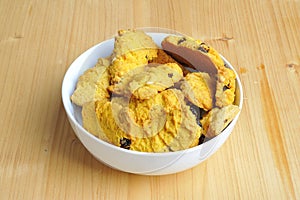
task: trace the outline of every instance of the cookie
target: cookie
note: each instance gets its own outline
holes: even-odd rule
[[[82,119],[83,127],[90,133],[103,140],[107,142],[109,142],[109,140],[104,133],[99,123],[98,116],[97,118],[96,111],[96,102],[92,101],[85,103],[82,107]],[[103,100],[98,100],[98,104],[104,104],[108,102],[108,99],[101,99]]]
[[[214,81],[212,81],[209,75],[209,74],[202,72],[192,72],[194,73],[190,73],[185,76],[183,81],[181,81],[180,88],[187,99],[195,105],[207,111],[208,110],[212,109],[213,105],[214,89],[215,88]]]
[[[99,100],[105,98],[109,98],[109,94],[107,90],[107,89],[109,85],[109,76],[107,68],[110,63],[109,60],[108,60],[104,58],[100,58],[95,66],[85,71],[84,74],[80,76],[77,83],[76,88],[71,97],[72,102],[76,104],[77,105],[82,106],[87,102]]]
[[[234,72],[225,66],[219,54],[212,48],[200,41],[189,37],[169,36],[164,39],[162,43],[163,50],[158,48],[150,36],[141,31],[131,30],[121,30],[115,38],[115,44],[113,52],[107,59],[100,58],[95,67],[87,70],[79,79],[74,92],[71,97],[72,102],[82,107],[82,119],[83,127],[92,134],[101,139],[122,148],[132,150],[144,152],[166,152],[183,150],[203,143],[206,138],[211,138],[219,134],[232,121],[239,111],[239,107],[233,104],[235,97],[236,78]],[[185,68],[186,64],[190,68]]]
[[[148,99],[160,92],[164,90],[173,86],[177,82],[183,78],[183,74],[181,68],[175,63],[169,63],[161,65],[154,64],[150,64],[145,66],[138,67],[128,72],[127,74],[123,76],[122,80],[118,83],[114,85],[112,89],[112,93],[116,95],[121,95],[129,97],[132,95],[139,99]]]
[[[203,45],[206,45],[200,41],[189,38],[191,37],[175,36],[172,35],[167,37],[163,40],[161,44],[163,49],[173,56],[178,61],[186,64],[190,67],[196,69],[197,71],[204,72],[211,74],[217,74],[217,67],[214,62],[222,62],[222,60],[218,57],[213,54],[208,53],[211,49]]]
[[[228,125],[240,111],[239,107],[235,105],[227,105],[227,106],[220,108],[216,107],[209,111],[208,114],[201,119],[201,123],[203,128],[204,134],[207,138],[211,138],[221,133]]]
[[[218,71],[218,77],[216,85],[216,90],[215,97],[216,101],[215,103],[217,107],[222,107],[233,104],[234,100],[235,100],[236,80],[236,76],[234,72],[230,69],[225,67]]]
[[[175,57],[179,61],[189,65],[190,67],[195,68],[197,71],[209,73],[212,78],[216,77],[217,81],[216,85],[215,104],[216,106],[221,107],[232,104],[234,102],[235,92],[235,75],[233,71],[225,66],[224,62],[219,54],[216,50],[209,46],[199,40],[196,40],[190,37],[182,36],[168,36],[163,40],[162,45],[163,49],[167,51]]]
[[[159,49],[158,48],[157,57],[155,57],[151,60],[148,62],[151,63],[164,64],[171,63],[175,63],[180,67],[182,71],[184,76],[190,72],[186,69],[187,68],[178,62],[164,51],[165,50]]]
[[[102,101],[96,102],[96,115],[99,121],[99,124],[109,142],[117,146],[118,146],[137,151],[150,152],[164,152],[181,150],[198,145],[200,135],[202,134],[202,128],[196,123],[196,118],[190,110],[189,106],[187,106],[184,100],[184,96],[179,90],[173,89],[163,91],[152,98],[147,100],[128,99],[123,97],[114,97],[112,101],[104,102]]]
[[[151,60],[155,57],[157,57],[158,48],[150,36],[149,36],[142,31],[134,30],[120,30],[115,38],[115,43],[114,47],[113,54],[114,59],[113,59],[111,67],[109,69],[110,76],[110,80],[112,85],[119,82],[126,73],[135,68],[141,66],[146,65]]]

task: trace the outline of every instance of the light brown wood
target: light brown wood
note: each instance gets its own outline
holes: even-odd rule
[[[197,1],[165,0],[143,1],[136,0],[116,1],[66,1],[0,0],[0,128],[0,199],[235,199],[300,199],[300,43],[300,1],[296,0],[269,1],[265,0],[247,1]],[[241,77],[245,95],[244,106],[239,120],[232,134],[218,152],[203,163],[189,170],[174,175],[158,176],[140,176],[117,171],[102,164],[91,156],[76,137],[67,120],[61,99],[61,85],[64,74],[73,60],[88,48],[115,34],[118,29],[134,27],[159,27],[170,28],[203,40],[215,48],[233,64]]]

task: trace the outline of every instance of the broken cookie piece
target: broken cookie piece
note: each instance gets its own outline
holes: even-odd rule
[[[183,94],[178,89],[171,89],[163,91],[152,98],[147,100],[128,99],[124,97],[115,97],[110,101],[96,101],[96,114],[98,121],[100,127],[108,141],[114,145],[136,151],[151,152],[161,152],[176,151],[186,149],[198,145],[200,136],[202,133],[202,128],[196,124],[196,118],[185,103]],[[101,140],[103,136],[104,135],[100,135]]]
[[[130,71],[125,75],[123,77],[121,81],[110,88],[113,94],[117,95],[121,95],[129,97],[133,95],[138,99],[148,99],[152,97],[162,91],[173,86],[177,82],[183,78],[183,74],[181,68],[175,63],[168,63],[166,64],[161,64],[159,65],[155,64],[151,64],[144,66],[138,67]]]
[[[215,88],[214,81],[210,78],[209,74],[201,72],[192,72],[194,73],[190,73],[185,76],[183,81],[181,81],[180,88],[188,100],[197,106],[207,111],[208,110],[212,109],[213,105],[213,101]]]
[[[164,64],[171,63],[175,63],[180,67],[182,71],[184,76],[189,73],[190,73],[184,66],[169,55],[163,50],[162,49],[158,49],[157,56],[158,57],[155,57],[151,60],[148,62],[151,63]]]
[[[199,49],[200,46],[203,45],[201,41],[197,41],[189,37],[177,36],[172,35],[167,37],[163,40],[161,44],[163,49],[173,56],[176,60],[185,64],[192,68],[193,68],[201,72],[205,72],[213,75],[218,73],[217,72],[217,68],[215,64],[215,62],[220,62],[219,57],[217,57],[213,54],[210,55],[208,52],[204,52],[200,50]],[[202,50],[205,47],[201,47]]]
[[[115,45],[114,45],[112,66],[108,69],[111,77],[111,83],[112,85],[117,83],[121,80],[123,76],[131,70],[137,67],[145,65],[151,60],[155,57],[157,57],[158,48],[150,36],[146,34],[142,31],[134,30],[120,30],[115,38]]]
[[[223,67],[225,68],[220,69],[218,73],[218,77],[216,85],[216,94],[215,92],[216,103],[215,103],[217,107],[223,107],[228,105],[233,104],[235,98],[236,82],[236,76],[234,72],[231,69],[227,68]]]
[[[208,138],[211,138],[221,133],[223,129],[225,129],[228,125],[240,111],[239,107],[235,105],[227,105],[227,106],[220,108],[216,107],[209,111],[207,115],[203,117],[204,118],[200,121],[203,127],[205,136]]]
[[[234,102],[235,92],[235,73],[230,69],[225,66],[224,62],[219,54],[216,50],[199,40],[196,40],[190,37],[182,36],[168,36],[163,40],[162,45],[163,49],[167,51],[175,57],[179,61],[184,63],[195,69],[200,72],[205,72],[209,74],[212,78],[216,77],[217,82],[214,84],[216,93],[215,104],[216,106],[221,107],[232,104]]]
[[[109,140],[104,133],[99,123],[98,116],[97,118],[96,111],[96,102],[91,101],[86,103],[82,106],[82,119],[83,127],[90,133],[103,140],[107,142],[109,142]],[[98,100],[98,104],[104,104],[109,101],[106,99],[101,99],[103,100]]]
[[[107,69],[110,63],[107,59],[103,58],[100,58],[95,66],[85,71],[84,74],[79,77],[75,90],[71,97],[72,102],[79,106],[83,106],[85,103],[98,100],[105,98],[109,98],[109,94],[107,90],[107,89],[109,85],[109,76],[108,71]]]

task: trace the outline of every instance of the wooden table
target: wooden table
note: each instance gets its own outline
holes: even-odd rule
[[[300,0],[254,1],[180,1],[168,1],[164,0],[146,1],[131,0],[121,1],[88,1],[74,0],[66,1],[0,0],[0,128],[0,199],[235,199],[300,199],[300,34]],[[114,170],[97,161],[83,146],[76,137],[66,117],[61,98],[61,84],[65,73],[72,61],[88,48],[114,35],[118,29],[133,27],[160,27],[173,29],[203,40],[215,48],[233,64],[241,77],[245,95],[244,106],[239,120],[232,134],[219,151],[203,163],[189,170],[177,174],[162,176],[143,176],[130,174]]]

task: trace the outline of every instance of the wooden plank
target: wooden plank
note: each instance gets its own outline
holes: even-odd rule
[[[0,0],[0,91],[0,197],[6,199],[200,199],[300,199],[300,134],[300,55],[300,2],[296,0],[270,1],[197,1],[193,0],[185,1],[139,1],[135,0],[117,1],[18,1]],[[235,67],[241,78],[245,94],[244,106],[239,120],[231,136],[217,153],[203,163],[189,170],[177,174],[162,176],[140,176],[117,171],[98,162],[83,146],[72,130],[67,120],[61,100],[61,84],[65,72],[74,59],[87,49],[105,39],[113,37],[118,29],[138,27],[159,27],[173,29],[200,39],[211,45],[229,60]]]

